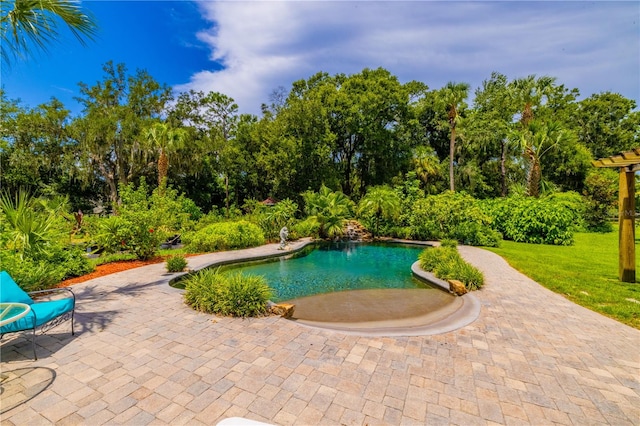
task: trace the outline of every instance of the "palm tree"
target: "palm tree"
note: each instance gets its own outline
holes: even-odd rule
[[[42,213],[38,207],[39,200],[35,198],[28,192],[21,189],[16,193],[13,200],[7,192],[0,193],[0,214],[3,214],[6,225],[6,235],[7,248],[16,251],[22,258],[25,254],[36,255],[45,251],[50,242],[55,241],[61,232],[55,229],[54,222],[57,212]]]
[[[443,105],[447,112],[447,120],[450,131],[450,143],[449,168],[450,190],[455,192],[454,173],[454,158],[455,150],[456,130],[462,118],[460,113],[466,106],[464,101],[467,97],[470,86],[466,83],[458,83],[448,82],[439,92],[439,102]]]
[[[394,190],[387,186],[377,186],[369,189],[366,194],[360,202],[358,208],[358,212],[362,215],[369,215],[374,217],[374,226],[373,237],[375,238],[378,234],[380,223],[383,217],[390,219],[398,216],[401,211],[401,200]]]
[[[305,204],[305,211],[307,215],[319,225],[319,234],[321,238],[333,237],[342,235],[344,222],[351,214],[353,202],[345,195],[340,191],[333,192],[327,187],[323,185],[318,192],[314,192],[308,191],[302,194]]]
[[[540,194],[540,188],[542,180],[541,158],[551,150],[571,137],[569,132],[561,127],[558,122],[542,122],[534,120],[530,122],[527,129],[517,132],[517,135],[520,145],[529,164],[529,168],[527,178],[527,192],[529,196],[538,197]]]
[[[417,176],[423,184],[423,188],[426,192],[429,180],[440,175],[440,162],[436,154],[432,149],[428,149],[423,146],[419,146],[414,150],[412,162]]]
[[[153,149],[157,149],[159,154],[157,166],[158,172],[158,185],[161,186],[165,181],[167,177],[169,164],[169,156],[174,153],[183,146],[184,140],[184,132],[180,129],[171,128],[167,123],[155,123],[145,131],[145,137]]]
[[[543,96],[547,95],[556,78],[545,76],[536,79],[534,75],[530,75],[524,78],[516,79],[510,83],[509,87],[515,99],[522,107],[520,122],[524,130],[534,118],[533,106],[539,106],[542,101]]]
[[[57,20],[61,19],[81,44],[85,44],[84,37],[92,40],[97,30],[97,26],[92,16],[81,9],[80,2],[73,0],[1,0],[0,5],[0,38],[2,61],[9,64],[9,52],[14,57],[27,57],[31,46],[46,51],[48,45],[57,39],[59,35],[58,31]]]

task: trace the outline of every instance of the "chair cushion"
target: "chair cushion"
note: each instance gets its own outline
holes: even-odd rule
[[[20,288],[6,271],[2,271],[0,274],[0,302],[5,303],[23,303],[31,305],[35,302],[30,298],[29,295]]]
[[[74,300],[71,298],[65,298],[63,299],[41,302],[31,304],[31,311],[24,317],[12,323],[0,327],[0,334],[25,330],[29,330],[34,328],[34,314],[36,319],[35,323],[35,327],[42,325],[61,315],[74,309]]]

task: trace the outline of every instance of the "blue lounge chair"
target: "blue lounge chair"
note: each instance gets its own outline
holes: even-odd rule
[[[65,320],[71,319],[71,331],[74,336],[74,326],[75,294],[68,288],[63,288],[30,292],[26,293],[20,288],[6,271],[1,271],[0,276],[0,303],[21,303],[29,305],[30,311],[23,317],[0,327],[0,340],[4,334],[30,330],[34,333],[32,338],[34,359],[37,360],[35,340],[36,336],[36,328],[40,327],[42,335]],[[40,301],[37,297],[46,297],[47,300]],[[35,300],[30,296],[36,296]]]

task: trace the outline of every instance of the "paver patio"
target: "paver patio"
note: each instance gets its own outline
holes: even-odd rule
[[[218,318],[193,311],[182,302],[181,291],[171,288],[163,264],[152,265],[88,281],[73,287],[77,295],[76,336],[70,336],[68,322],[37,338],[39,359],[33,362],[30,339],[17,336],[1,341],[2,374],[31,384],[20,397],[33,397],[20,405],[2,394],[2,425],[77,424],[132,424],[211,425],[229,417],[243,417],[279,425],[476,424],[591,424],[640,425],[640,331],[576,305],[546,289],[509,267],[499,256],[479,248],[461,247],[462,256],[485,273],[486,286],[475,294],[483,306],[478,320],[453,332],[431,336],[395,337],[366,337],[308,328],[277,317],[250,319]],[[275,253],[277,244],[258,248],[189,258],[190,267],[197,268],[216,259]]]

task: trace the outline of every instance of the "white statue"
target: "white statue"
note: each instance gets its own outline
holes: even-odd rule
[[[279,234],[280,238],[280,245],[278,249],[282,251],[285,247],[287,243],[286,240],[288,236],[288,230],[286,226],[281,229]]]

